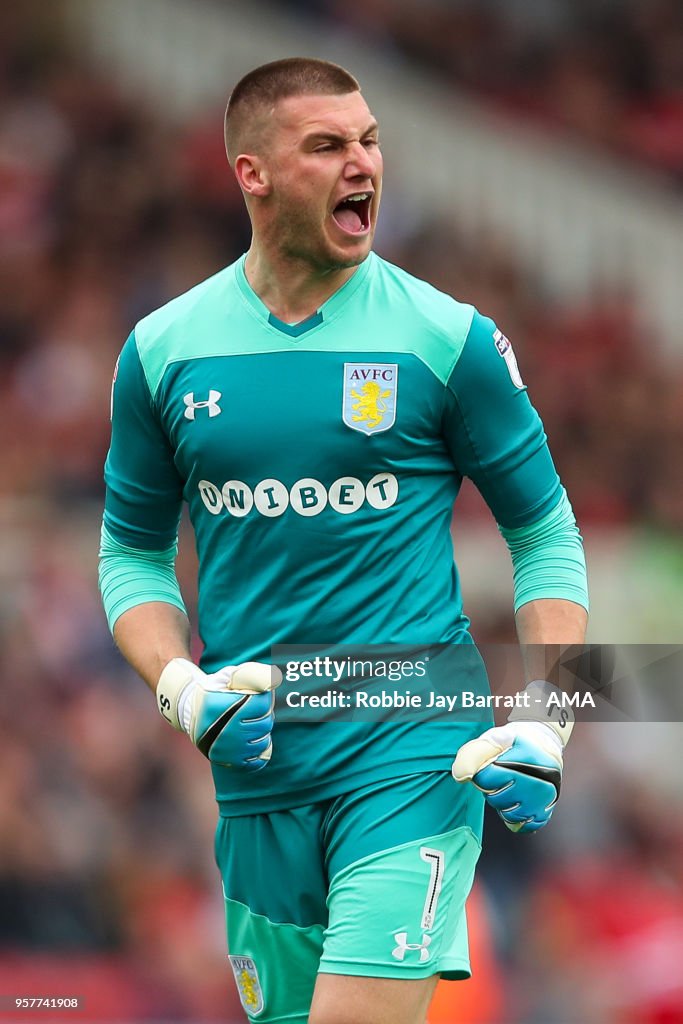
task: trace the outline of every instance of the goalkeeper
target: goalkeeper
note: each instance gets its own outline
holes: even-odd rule
[[[230,963],[248,1019],[269,1024],[423,1024],[436,980],[469,976],[465,905],[480,848],[485,798],[515,831],[533,831],[547,822],[558,794],[568,719],[513,720],[495,730],[453,715],[447,723],[407,719],[385,724],[275,721],[272,708],[280,675],[270,664],[274,644],[458,646],[476,655],[463,607],[450,533],[452,510],[464,475],[475,481],[512,552],[517,627],[533,694],[547,692],[544,644],[582,644],[587,614],[585,565],[579,532],[508,340],[490,319],[372,253],[383,172],[377,124],[351,74],[327,62],[296,57],[254,69],[235,86],[226,113],[226,148],[253,226],[252,246],[242,258],[139,322],[123,348],[115,374],[100,575],[104,605],[118,646],[156,695],[160,713],[195,744],[210,762],[219,810],[216,847],[225,898]],[[199,630],[204,646],[200,666],[190,660],[190,630],[174,569],[182,502],[188,505],[199,558]]]

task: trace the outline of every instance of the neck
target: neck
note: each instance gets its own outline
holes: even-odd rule
[[[315,314],[322,304],[344,285],[357,270],[357,266],[319,270],[304,262],[289,258],[268,256],[253,242],[245,261],[245,273],[250,286],[270,311],[283,322],[291,324],[300,322]]]

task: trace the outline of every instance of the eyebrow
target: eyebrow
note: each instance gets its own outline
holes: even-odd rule
[[[309,134],[304,136],[303,141],[308,143],[314,141],[347,142],[347,136],[335,131],[319,130],[321,131],[313,131]],[[358,136],[361,138],[365,138],[369,135],[378,133],[379,124],[374,121]]]

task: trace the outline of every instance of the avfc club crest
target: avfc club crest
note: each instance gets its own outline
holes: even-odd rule
[[[387,364],[344,363],[343,407],[342,412],[343,422],[352,429],[369,435],[390,429],[395,422],[396,414],[398,364]]]
[[[252,958],[244,956],[228,955],[235,979],[243,1009],[248,1016],[255,1017],[261,1013],[264,1007],[264,999],[255,962]]]

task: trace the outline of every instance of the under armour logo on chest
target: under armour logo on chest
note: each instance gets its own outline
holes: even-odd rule
[[[398,944],[392,951],[392,956],[399,961],[403,961],[408,951],[420,951],[419,959],[421,963],[427,961],[429,957],[428,947],[432,941],[429,935],[423,934],[421,943],[407,943],[408,932],[405,931],[394,933],[394,939]]]
[[[218,403],[219,399],[223,396],[221,392],[212,389],[209,392],[208,400],[202,401],[194,401],[194,392],[187,393],[183,399],[186,407],[184,413],[185,418],[191,420],[195,420],[195,413],[197,409],[207,409],[209,418],[217,416],[222,411]]]

